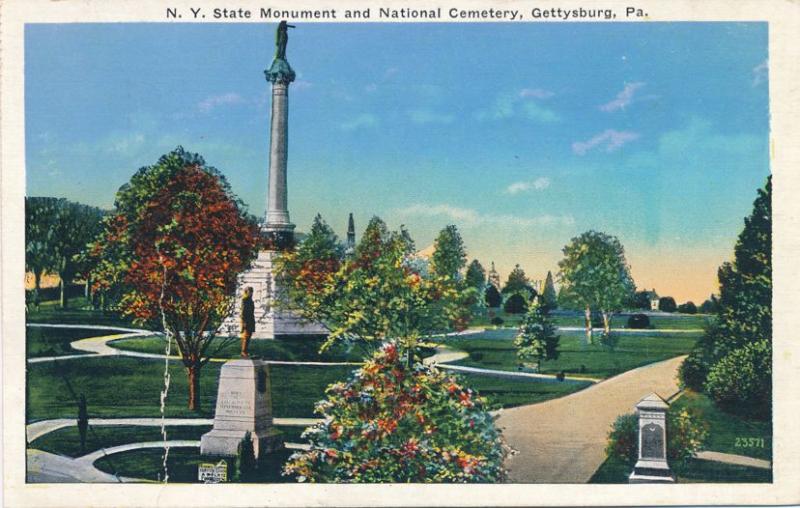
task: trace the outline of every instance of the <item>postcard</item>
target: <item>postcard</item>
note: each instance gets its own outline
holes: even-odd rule
[[[798,103],[800,8],[796,2],[669,2],[385,1],[304,3],[212,0],[131,3],[65,0],[60,2],[5,2],[2,7],[2,315],[4,499],[8,506],[352,506],[729,505],[800,503],[800,448],[794,431],[799,405],[798,290]]]

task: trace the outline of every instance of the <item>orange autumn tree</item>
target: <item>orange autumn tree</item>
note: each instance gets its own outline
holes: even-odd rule
[[[214,354],[210,349],[220,322],[230,311],[235,293],[236,275],[247,268],[257,249],[258,229],[254,219],[248,215],[219,171],[207,166],[200,155],[188,153],[180,147],[160,158],[156,165],[142,168],[117,192],[114,214],[106,220],[104,231],[90,249],[96,267],[92,275],[98,290],[116,286],[122,295],[120,303],[121,311],[140,322],[157,326],[174,339],[189,377],[189,409],[199,409],[199,382],[201,369]]]

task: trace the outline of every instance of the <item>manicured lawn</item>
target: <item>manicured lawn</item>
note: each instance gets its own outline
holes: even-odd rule
[[[86,454],[97,450],[130,443],[162,440],[160,427],[140,426],[102,426],[92,425],[87,433],[86,446]],[[80,448],[80,439],[77,426],[71,426],[54,431],[39,438],[29,444],[29,448],[33,448],[70,457],[78,457],[82,455]],[[212,426],[167,426],[168,440],[199,440],[202,435],[210,430]]]
[[[135,442],[162,441],[160,427],[152,426],[122,426],[118,425],[108,426],[93,425],[87,434],[86,447],[86,454],[97,450]],[[41,437],[30,443],[29,447],[57,454],[73,457],[81,457],[79,432],[76,425],[54,431]],[[167,426],[167,436],[169,440],[199,440],[201,436],[211,429],[210,425],[191,426],[185,425]],[[294,426],[276,426],[282,433],[282,439],[288,442],[298,443],[304,441],[299,437],[305,428]]]
[[[26,327],[26,353],[28,358],[65,355],[74,354],[88,354],[83,352],[75,350],[70,347],[70,342],[80,339],[95,336],[103,333],[97,330],[87,329],[66,329]]]
[[[29,396],[28,421],[64,417],[77,417],[77,397],[82,393],[86,395],[90,417],[158,417],[160,392],[163,386],[163,363],[156,360],[118,357],[89,357],[82,359],[28,365]],[[323,397],[325,387],[334,382],[346,379],[352,368],[348,366],[310,366],[274,365],[270,367],[271,377],[273,413],[279,417],[312,417],[314,403]],[[170,362],[171,383],[166,413],[170,417],[210,417],[213,413],[216,396],[218,375],[221,363],[209,363],[203,369],[200,380],[201,409],[197,412],[187,410],[188,390],[185,371],[179,362]]]
[[[130,451],[114,455],[109,459],[101,459],[94,463],[99,469],[109,473],[115,472],[121,476],[157,481],[163,476],[163,450],[155,448]],[[168,459],[169,483],[197,483],[198,464],[213,461],[199,457],[199,448],[170,448]],[[256,477],[251,481],[266,483],[293,482],[293,480],[280,474],[283,465],[293,452],[289,450],[282,450],[268,455],[260,467]],[[232,470],[229,463],[229,475]]]
[[[703,329],[710,317],[709,315],[671,314],[648,315],[652,329]],[[559,315],[554,317],[555,324],[559,326],[581,327],[585,326],[585,321],[583,315]],[[616,314],[612,317],[611,324],[611,328],[627,328],[627,322],[628,318],[632,313],[626,313],[622,314]]]
[[[672,404],[677,409],[686,407],[698,411],[709,426],[708,438],[704,448],[706,450],[748,456],[761,459],[772,460],[772,426],[771,421],[750,420],[721,411],[707,396],[687,390],[684,394]]]
[[[488,400],[488,405],[491,410],[535,403],[564,396],[589,386],[591,382],[581,383],[547,383],[525,380],[517,380],[500,378],[471,374],[459,374],[465,385],[476,390]]]
[[[39,311],[29,311],[26,315],[27,322],[34,323],[76,324],[133,327],[131,320],[120,316],[117,312],[94,310],[86,307],[84,297],[70,299],[67,309],[62,309],[57,306],[57,302],[53,301],[43,302],[40,306]]]
[[[700,335],[684,333],[670,335],[620,334],[618,343],[613,351],[599,344],[585,345],[582,332],[560,332],[560,358],[542,363],[542,372],[554,374],[563,370],[568,374],[586,375],[592,377],[606,378],[640,366],[688,353]],[[471,336],[463,338],[449,338],[444,341],[452,348],[466,351],[471,356],[457,363],[463,365],[500,370],[518,370],[519,363],[513,341],[517,331],[512,329],[501,329],[484,331],[480,336]]]
[[[319,349],[325,339],[309,338],[283,338],[272,340],[250,340],[249,349],[251,356],[270,360],[297,361],[361,362],[366,353],[366,349],[357,345],[350,348],[337,345],[319,354]],[[118,349],[157,354],[164,354],[167,339],[160,336],[146,337],[115,340],[110,345]],[[231,339],[215,338],[208,350],[217,358],[238,358],[240,353],[240,342],[238,338]],[[171,349],[173,355],[179,354],[174,340]]]
[[[703,460],[695,459],[690,461],[686,469],[678,474],[677,483],[768,483],[772,481],[772,471]],[[615,484],[628,483],[628,477],[633,469],[632,465],[627,464],[615,458],[608,458],[594,474],[589,483],[602,484]]]

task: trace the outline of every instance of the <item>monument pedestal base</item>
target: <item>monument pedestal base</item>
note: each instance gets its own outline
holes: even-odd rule
[[[239,275],[237,283],[237,290],[235,307],[231,315],[226,318],[220,327],[218,333],[227,336],[239,336],[240,330],[241,297],[243,289],[248,286],[253,288],[254,315],[256,324],[252,339],[272,339],[282,337],[305,336],[325,336],[329,332],[319,324],[306,321],[291,311],[277,308],[276,303],[283,291],[274,275],[274,261],[279,253],[275,251],[261,250],[249,270]]]
[[[212,430],[201,437],[201,454],[205,456],[218,457],[232,457],[237,455],[238,448],[248,431],[224,430]],[[263,453],[267,454],[284,448],[284,443],[281,437],[281,432],[276,429],[272,428],[267,430],[259,432],[251,432],[255,456],[258,457]]]
[[[636,464],[632,473],[630,474],[628,482],[631,483],[675,483],[675,479],[670,468],[665,461],[661,461],[639,460]]]
[[[282,448],[283,444],[279,436],[280,432],[272,426],[270,384],[268,366],[263,360],[239,359],[227,362],[223,365],[220,374],[216,407],[213,429],[201,437],[201,455],[214,456],[235,456],[240,443],[249,431],[252,440],[256,457]]]

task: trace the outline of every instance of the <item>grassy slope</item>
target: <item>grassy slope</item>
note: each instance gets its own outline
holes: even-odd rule
[[[28,365],[29,387],[28,421],[62,417],[75,417],[77,412],[75,399],[69,390],[67,381],[76,394],[86,394],[90,417],[159,417],[159,397],[163,384],[163,362],[133,358],[87,358],[68,361]],[[329,384],[346,378],[352,368],[345,366],[330,366],[324,367],[271,365],[272,400],[274,415],[282,417],[312,417],[314,403],[324,395],[324,388]],[[214,408],[220,363],[210,363],[203,368],[200,381],[201,411],[194,412],[187,410],[188,390],[186,373],[179,362],[170,362],[171,383],[166,412],[168,417],[184,417],[211,416]]]
[[[142,449],[113,455],[110,462],[104,459],[95,462],[95,466],[106,472],[115,472],[122,476],[158,481],[163,473],[163,449]],[[171,448],[168,459],[169,483],[197,483],[198,464],[202,462],[212,462],[207,459],[201,459],[196,448]],[[291,450],[283,450],[268,455],[257,475],[252,481],[266,483],[292,482],[293,480],[280,474],[283,465],[291,454]],[[229,464],[229,475],[231,470]]]
[[[681,397],[674,402],[674,406],[680,408],[685,407],[697,410],[709,426],[708,440],[703,448],[707,450],[748,456],[761,459],[772,460],[772,426],[771,421],[748,420],[739,416],[726,413],[717,408],[707,396],[690,391],[686,391]],[[742,446],[741,438],[760,438],[764,440],[764,447],[748,447]],[[740,446],[737,446],[737,438],[740,438]]]
[[[76,354],[88,354],[83,352],[72,349],[69,345],[71,341],[98,335],[99,331],[90,329],[58,329],[48,328],[26,327],[26,352],[28,358]]]
[[[130,443],[162,440],[160,427],[146,426],[101,426],[93,425],[87,435],[86,454],[101,448],[107,448]],[[41,437],[31,443],[28,447],[71,457],[81,456],[79,432],[76,426],[71,426],[54,431]],[[209,424],[199,426],[167,426],[167,436],[169,440],[199,440],[202,435],[212,429]],[[302,427],[276,426],[282,433],[282,438],[289,442],[302,442],[300,435],[304,429]]]
[[[613,352],[598,344],[586,345],[581,332],[562,332],[560,336],[559,359],[543,362],[542,373],[557,373],[563,370],[569,374],[580,374],[605,378],[618,374],[636,367],[688,353],[700,334],[650,335],[620,335],[619,342]],[[454,338],[446,341],[451,347],[469,352],[470,356],[457,364],[501,370],[517,370],[519,363],[513,343],[513,339],[517,332],[513,329],[488,330],[478,337]]]
[[[311,338],[293,338],[291,339],[261,340],[251,340],[249,347],[249,351],[252,356],[273,360],[290,361],[332,361],[339,362],[343,361],[356,362],[361,361],[364,355],[364,349],[356,346],[349,350],[341,346],[336,346],[319,354],[319,349],[324,341],[319,339]],[[166,340],[158,336],[140,338],[122,339],[111,342],[112,346],[120,349],[148,353],[163,354],[165,350]],[[239,339],[231,340],[216,338],[209,349],[216,358],[239,358],[240,344]],[[174,342],[171,346],[172,354],[176,356],[178,349]]]
[[[686,469],[679,474],[677,479],[678,483],[768,483],[772,481],[772,471],[696,459],[691,461]],[[632,466],[628,465],[617,459],[608,458],[594,474],[589,483],[602,484],[615,484],[628,483],[628,477],[632,470]]]
[[[651,315],[649,317],[653,329],[702,329],[710,317],[706,315],[672,314],[665,314]],[[583,327],[585,324],[583,315],[576,313],[572,315],[554,315],[554,322],[559,326]],[[502,327],[517,327],[524,314],[510,314],[498,309],[492,309],[493,315],[503,319]],[[481,309],[476,312],[470,325],[478,327],[492,327],[488,309]],[[612,328],[626,328],[629,312],[624,315],[613,315],[611,322]]]

